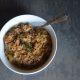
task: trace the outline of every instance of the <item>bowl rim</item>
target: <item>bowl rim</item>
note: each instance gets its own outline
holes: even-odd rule
[[[54,54],[50,60],[46,65],[43,65],[45,66],[36,71],[28,73],[25,72],[25,73],[17,71],[8,66],[9,65],[4,64],[3,60],[2,59],[0,55],[1,60],[6,67],[12,71],[19,74],[28,75],[37,73],[42,71],[48,67],[53,60],[56,54],[57,50],[57,37],[55,32],[51,25],[50,25],[54,33],[55,38],[56,42],[55,44],[56,44],[54,52]],[[33,16],[39,18],[40,18],[46,22],[48,22],[46,20],[38,16],[27,14],[23,15],[20,15],[13,18],[6,22],[5,24],[2,28],[0,32],[0,36],[3,29],[3,27],[12,20],[18,18],[16,17],[25,16],[27,17],[28,16]]]

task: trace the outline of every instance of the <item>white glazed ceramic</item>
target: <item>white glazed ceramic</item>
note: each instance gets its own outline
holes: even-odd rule
[[[37,69],[31,71],[23,70],[17,68],[10,64],[5,55],[4,51],[4,47],[3,38],[5,34],[10,28],[19,23],[24,22],[22,23],[28,22],[32,24],[34,26],[42,25],[42,24],[46,23],[46,19],[45,21],[44,19],[37,16],[31,15],[22,15],[18,16],[8,21],[3,27],[0,32],[0,56],[1,60],[5,66],[11,70],[12,71],[16,73],[25,75],[34,74],[39,72],[46,68],[47,68],[47,67],[51,62],[54,58],[56,53],[57,47],[57,40],[55,32],[51,26],[51,25],[46,26],[44,27],[50,34],[52,38],[53,47],[51,55],[47,62],[41,67]]]

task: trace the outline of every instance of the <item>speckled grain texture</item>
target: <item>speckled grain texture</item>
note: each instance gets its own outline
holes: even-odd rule
[[[12,0],[0,0],[0,28],[10,19],[18,15],[25,14],[33,14],[42,17],[47,20],[51,17],[57,15],[59,13],[63,12],[69,15],[70,17],[70,18],[67,22],[60,24],[52,25],[56,33],[58,41],[58,48],[57,53],[53,61],[48,67],[48,68],[37,74],[32,75],[28,76],[19,75],[14,73],[5,67],[1,61],[0,62],[0,80],[80,80],[80,0]]]

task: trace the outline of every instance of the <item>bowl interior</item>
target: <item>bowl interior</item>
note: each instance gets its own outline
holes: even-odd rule
[[[51,55],[47,62],[41,67],[37,69],[31,71],[27,71],[19,69],[11,65],[7,59],[4,52],[4,45],[3,38],[7,31],[12,27],[17,24],[21,23],[21,22],[25,23],[28,22],[34,27],[35,26],[39,26],[47,22],[43,19],[37,16],[31,15],[20,15],[22,16],[18,16],[8,21],[3,27],[0,33],[0,57],[5,66],[14,72],[21,74],[28,75],[29,74],[33,74],[41,71],[49,65],[53,59],[56,53],[57,47],[57,40],[56,35],[52,27],[50,26],[52,25],[45,26],[44,28],[50,33],[52,40],[52,44],[53,46]]]

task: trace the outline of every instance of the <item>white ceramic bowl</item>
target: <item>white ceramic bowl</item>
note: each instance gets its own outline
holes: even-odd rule
[[[46,23],[46,19],[45,21],[44,19],[34,15],[21,15],[19,16],[18,16],[8,21],[3,27],[0,32],[0,56],[1,60],[5,66],[11,70],[12,71],[16,73],[25,75],[34,74],[39,72],[46,68],[51,62],[54,58],[56,53],[57,47],[57,40],[55,32],[51,26],[51,25],[46,26],[44,27],[50,34],[52,38],[52,44],[53,46],[51,55],[47,62],[42,66],[39,68],[31,71],[23,70],[17,68],[10,64],[8,60],[5,55],[4,50],[4,45],[3,38],[6,33],[10,28],[19,23],[24,22],[22,23],[28,22],[32,24],[34,26],[42,25],[42,24]]]

